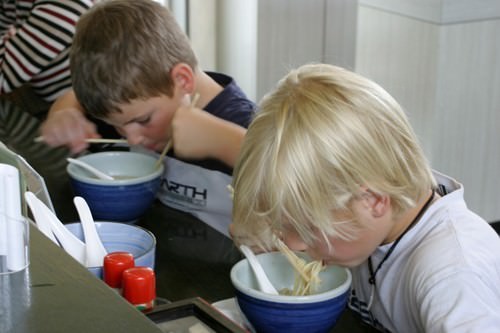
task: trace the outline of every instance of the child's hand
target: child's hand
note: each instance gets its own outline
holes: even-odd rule
[[[41,134],[44,142],[53,147],[66,145],[70,149],[72,153],[77,153],[82,151],[88,147],[88,143],[84,139],[91,138],[98,138],[99,136],[96,130],[96,126],[85,117],[80,110],[73,108],[63,109],[56,112],[51,112],[46,120],[40,127]]]
[[[195,106],[191,106],[187,101],[176,111],[171,122],[172,130],[172,137],[173,145],[176,156],[184,158],[201,159],[211,157],[213,135],[212,131],[213,123],[213,116]]]
[[[191,106],[187,100],[175,113],[172,120],[172,138],[175,155],[182,158],[198,159],[211,158],[217,159],[233,167],[242,142],[246,129],[235,124],[214,116],[211,114],[195,106]]]

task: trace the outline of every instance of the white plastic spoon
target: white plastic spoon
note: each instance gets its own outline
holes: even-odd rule
[[[278,295],[278,291],[276,289],[272,284],[263,269],[260,263],[255,255],[251,249],[245,245],[240,245],[240,249],[247,259],[256,277],[260,290],[264,292],[269,294]]]
[[[59,244],[56,239],[53,233],[50,221],[46,219],[44,214],[41,211],[38,204],[37,199],[34,193],[27,191],[29,192],[25,192],[25,198],[28,205],[32,213],[37,226],[40,231],[52,241],[59,246]]]
[[[67,158],[67,161],[85,169],[101,179],[109,180],[113,180],[115,179],[111,176],[101,171],[85,162],[75,159],[71,158]]]
[[[86,259],[86,248],[85,244],[66,228],[63,224],[52,211],[52,210],[45,205],[42,201],[35,196],[33,201],[36,202],[41,213],[41,218],[42,218],[50,222],[52,231],[59,242],[65,251],[83,265],[85,265]]]
[[[90,209],[86,201],[82,197],[76,196],[73,200],[79,215],[82,226],[85,239],[86,249],[86,267],[95,267],[102,266],[104,258],[108,252],[103,245],[101,240],[98,234],[96,229],[94,220],[91,213]]]

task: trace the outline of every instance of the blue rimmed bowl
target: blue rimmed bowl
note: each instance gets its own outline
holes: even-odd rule
[[[99,221],[95,223],[98,234],[102,242],[108,253],[119,251],[129,252],[134,256],[135,266],[146,266],[154,269],[155,261],[156,238],[153,233],[139,226],[122,223]],[[85,242],[81,223],[70,223],[65,225],[68,230],[81,240]],[[95,267],[88,267],[89,271],[102,280],[102,265]]]
[[[121,151],[109,151],[85,155],[77,158],[77,159],[87,163],[115,178],[115,180],[109,180],[99,179],[89,172],[75,164],[69,163],[67,169],[74,195],[84,197],[90,208],[94,219],[99,220],[125,222],[134,222],[146,212],[152,204],[160,187],[162,174],[164,169],[163,165],[155,166],[157,159],[153,156],[137,152]]]
[[[234,265],[230,274],[232,283],[235,288],[236,299],[242,312],[258,333],[300,333],[304,332],[315,333],[329,332],[345,309],[349,295],[352,279],[349,269],[336,266],[329,266],[320,273],[321,283],[315,294],[303,296],[271,295],[260,291],[247,259],[243,259]],[[279,290],[286,288],[292,291],[294,282],[294,270],[282,253],[278,252],[271,252],[256,255],[274,286]],[[304,253],[297,254],[308,259]]]

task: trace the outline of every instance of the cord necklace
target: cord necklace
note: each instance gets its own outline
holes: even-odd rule
[[[419,211],[415,217],[412,221],[406,228],[400,236],[396,239],[387,252],[381,261],[377,266],[375,270],[373,270],[373,266],[371,256],[368,259],[368,264],[370,275],[368,282],[372,285],[370,299],[367,308],[370,309],[372,304],[374,294],[374,290],[376,285],[376,275],[385,261],[388,259],[400,241],[404,236],[419,220],[423,214],[427,209],[431,203],[434,198],[435,192],[433,188],[431,195]]]

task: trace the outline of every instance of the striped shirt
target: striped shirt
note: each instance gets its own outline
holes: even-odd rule
[[[72,85],[69,66],[69,51],[75,31],[75,26],[80,16],[90,8],[95,1],[92,0],[0,0],[0,95],[8,93],[28,83],[36,93],[49,102],[53,101]]]

